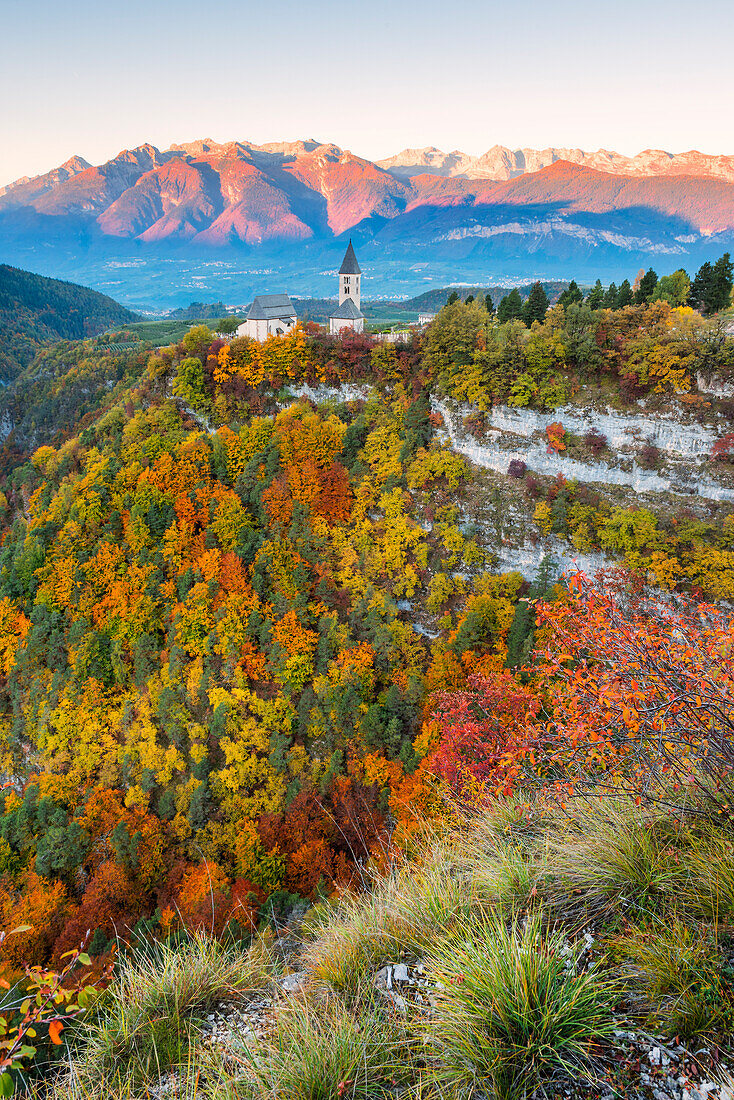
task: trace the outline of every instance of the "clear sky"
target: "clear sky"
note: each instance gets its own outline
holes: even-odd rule
[[[457,0],[238,0],[0,0],[0,184],[50,169],[77,153],[98,164],[125,148],[148,141],[160,147],[197,138],[263,142],[315,137],[376,160],[410,146],[432,145],[477,154],[494,145],[607,147],[629,154],[648,147],[734,154],[734,3],[730,0]]]

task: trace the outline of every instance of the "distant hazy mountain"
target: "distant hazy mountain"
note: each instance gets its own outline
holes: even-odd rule
[[[400,177],[407,178],[424,173],[470,179],[507,180],[523,174],[536,172],[560,160],[612,174],[638,176],[681,175],[717,178],[734,183],[734,156],[707,156],[696,151],[674,154],[659,150],[646,150],[631,158],[612,151],[601,149],[595,152],[586,152],[577,148],[516,149],[495,145],[480,157],[474,157],[458,151],[445,153],[434,147],[407,149],[390,158],[377,162],[379,166]]]
[[[260,254],[269,261],[242,272],[253,276],[234,302],[261,287],[253,281],[257,272],[301,272],[301,293],[323,294],[331,289],[314,276],[332,268],[340,248],[334,238],[353,234],[374,276],[379,272],[385,293],[417,291],[430,275],[434,284],[455,280],[485,282],[511,275],[556,278],[603,275],[633,277],[640,265],[655,262],[661,272],[695,264],[734,245],[734,157],[647,151],[631,159],[603,149],[590,154],[577,149],[511,150],[497,145],[479,158],[435,149],[408,150],[377,164],[332,145],[311,141],[259,146],[244,142],[221,144],[202,140],[162,151],[149,144],[125,152],[95,168],[78,156],[44,175],[7,186],[0,193],[0,249],[15,263],[88,279],[123,296],[126,287],[137,287],[131,301],[161,300],[164,274],[171,286],[172,267],[144,281],[137,270],[169,255],[173,247],[186,263],[199,262],[206,252]],[[211,270],[199,270],[186,289],[204,290],[211,286]],[[115,279],[98,277],[103,264],[118,263]],[[92,276],[91,255],[99,263]]]
[[[106,164],[94,168],[78,156],[50,173],[10,185],[0,192],[0,213],[6,217],[29,211],[60,224],[85,224],[104,235],[153,242],[174,238],[216,246],[236,241],[248,244],[339,235],[370,220],[393,221],[422,208],[523,206],[548,203],[547,213],[567,217],[571,212],[604,213],[628,210],[641,202],[645,210],[685,220],[692,231],[710,234],[734,227],[734,158],[648,151],[630,159],[602,150],[594,154],[572,149],[510,150],[498,145],[479,158],[432,149],[408,150],[377,165],[335,146],[308,142],[265,146],[201,141],[161,151],[150,145],[124,151]],[[503,220],[484,212],[481,223],[491,228]]]

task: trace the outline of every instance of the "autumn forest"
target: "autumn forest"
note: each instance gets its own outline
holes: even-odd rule
[[[663,785],[698,784],[703,802],[729,823],[731,747],[714,715],[731,715],[731,606],[734,590],[734,346],[725,317],[651,295],[623,303],[571,296],[531,317],[496,315],[490,301],[450,301],[428,327],[394,344],[368,335],[327,336],[313,323],[259,344],[194,325],[178,345],[156,349],[118,334],[42,346],[3,401],[12,428],[1,454],[3,531],[0,552],[0,800],[0,903],[2,979],[11,988],[31,966],[63,968],[66,953],[81,950],[100,983],[125,942],[174,943],[201,932],[245,946],[364,888],[366,880],[415,852],[427,827],[441,831],[466,806],[529,804],[541,792],[561,801],[593,788],[633,791],[639,805]],[[700,494],[655,488],[639,493],[620,475],[569,476],[567,462],[664,478],[665,450],[643,434],[627,467],[604,432],[572,427],[573,416],[589,408],[710,434],[715,443],[701,457]],[[516,459],[491,472],[473,459],[492,444],[496,410],[547,417],[537,431],[547,470]],[[521,517],[529,567],[506,567],[508,512]],[[561,565],[559,555],[605,566],[597,579]],[[603,654],[612,674],[600,675],[593,654]],[[704,741],[708,781],[697,780]]]

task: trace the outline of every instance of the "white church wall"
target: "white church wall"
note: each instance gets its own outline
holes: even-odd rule
[[[295,326],[296,322],[295,318],[276,318],[274,319],[257,319],[247,320],[236,329],[235,336],[240,337],[245,336],[263,343],[269,336],[278,334],[287,335]]]

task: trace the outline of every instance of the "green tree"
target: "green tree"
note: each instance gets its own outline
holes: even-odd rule
[[[683,269],[679,269],[671,275],[665,275],[661,277],[652,296],[652,301],[665,301],[674,307],[684,306],[687,302],[690,294],[691,282],[687,273]]]
[[[430,402],[427,390],[423,390],[406,411],[403,429],[403,442],[400,453],[400,461],[408,461],[414,457],[419,448],[428,446],[432,433],[432,429],[430,421]]]
[[[709,304],[712,299],[713,281],[713,269],[711,263],[706,261],[699,269],[691,285],[690,300],[692,305],[703,313],[709,313]]]
[[[182,343],[189,356],[196,356],[203,360],[212,342],[213,335],[208,326],[204,325],[193,326],[182,338]]]
[[[529,656],[532,645],[534,622],[534,615],[529,599],[520,599],[515,608],[515,613],[506,639],[507,649],[506,667],[515,668],[525,663]]]
[[[651,266],[640,278],[635,293],[635,304],[646,304],[651,300],[655,291],[658,281],[658,276]]]
[[[549,300],[545,291],[541,283],[537,280],[532,286],[527,300],[524,304],[523,309],[522,318],[527,326],[530,327],[534,321],[542,322],[549,306]]]
[[[185,404],[198,411],[204,411],[208,408],[209,402],[204,387],[204,376],[202,362],[198,357],[190,356],[181,361],[178,367],[177,374],[173,384],[173,393],[182,399]]]
[[[731,306],[733,264],[728,252],[720,257],[713,266],[708,260],[700,268],[692,284],[690,296],[691,304],[707,315],[718,312]]]
[[[487,293],[485,297],[485,307],[490,317],[494,316],[495,312],[495,307],[490,293]]]
[[[617,297],[616,304],[614,308],[618,309],[622,309],[632,304],[633,302],[633,295],[632,288],[628,279],[625,279],[620,285]]]
[[[459,379],[465,375],[467,367],[472,364],[477,346],[477,337],[486,335],[489,321],[486,311],[476,302],[466,305],[457,301],[443,308],[429,327],[423,340],[423,367],[438,380],[445,393],[452,388],[454,378]]]
[[[39,836],[35,864],[36,873],[47,879],[68,875],[81,865],[85,857],[88,839],[77,822],[72,822],[66,826],[54,824],[44,830]]]
[[[603,307],[612,310],[617,309],[618,289],[615,283],[611,282],[604,296]]]
[[[518,289],[514,288],[511,292],[503,297],[499,305],[497,312],[497,318],[501,324],[514,319],[522,320],[523,316],[523,303]]]
[[[571,280],[570,285],[562,292],[557,302],[565,308],[567,308],[571,305],[583,302],[583,294],[575,280]]]
[[[727,251],[715,264],[713,270],[713,298],[710,312],[718,312],[731,306],[732,294],[734,265],[732,264],[730,255]]]
[[[600,279],[597,279],[596,283],[589,292],[586,298],[587,305],[593,310],[601,309],[604,304],[604,291]]]
[[[452,291],[449,295],[446,305],[453,305],[459,301],[459,295],[457,291]]]

